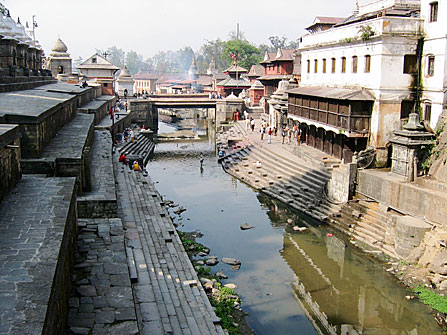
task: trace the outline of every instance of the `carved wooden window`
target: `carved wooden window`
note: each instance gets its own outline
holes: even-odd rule
[[[331,68],[331,72],[334,73],[335,73],[336,65],[336,60],[337,59],[333,58],[331,60],[332,65]]]
[[[344,73],[346,72],[346,57],[342,57],[341,62],[342,60],[341,67],[341,72]]]
[[[325,73],[326,73],[326,59],[325,58],[323,59],[322,72]]]

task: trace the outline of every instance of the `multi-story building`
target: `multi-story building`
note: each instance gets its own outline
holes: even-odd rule
[[[418,61],[421,57],[424,32],[424,18],[419,16],[420,8],[420,0],[379,0],[363,6],[357,6],[350,17],[326,30],[312,31],[303,37],[299,49],[301,57],[301,78],[300,87],[288,91],[289,95],[288,117],[290,122],[300,122],[303,133],[302,139],[308,144],[349,163],[354,153],[369,147],[376,148],[376,159],[379,166],[386,163],[388,155],[388,142],[394,130],[399,129],[403,119],[407,118],[421,89],[418,74]]]
[[[431,127],[435,128],[438,119],[447,103],[447,27],[446,23],[447,17],[447,2],[444,0],[437,1],[427,0],[422,0],[420,16],[424,19],[424,34],[423,57],[421,61],[422,67],[421,73],[423,81],[421,104],[423,119],[429,122]]]
[[[294,49],[282,49],[278,48],[277,52],[270,53],[266,53],[263,61],[259,63],[264,67],[264,74],[257,79],[264,85],[264,95],[265,99],[264,112],[269,114],[269,106],[268,101],[271,97],[273,93],[277,90],[279,82],[285,78],[289,79],[292,77],[294,60],[294,55],[293,57]]]

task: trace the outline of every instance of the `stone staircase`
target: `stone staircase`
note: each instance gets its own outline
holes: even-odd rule
[[[352,238],[363,243],[372,248],[373,252],[382,252],[394,258],[399,258],[394,251],[394,245],[391,245],[387,236],[387,222],[390,218],[387,214],[387,209],[381,207],[378,202],[366,198],[358,195],[357,197],[345,204],[338,213],[332,214],[328,221],[331,225],[343,232]],[[392,213],[397,215],[399,213]]]
[[[314,218],[323,221],[327,219],[329,215],[338,211],[340,206],[325,201],[323,197],[323,190],[330,177],[328,170],[322,166],[312,165],[293,155],[289,155],[284,149],[280,152],[273,150],[266,144],[261,147],[250,144],[250,138],[246,138],[220,160],[225,171],[266,194],[273,197]],[[229,130],[228,136],[244,136],[244,130],[239,123]]]
[[[136,159],[140,161],[144,165],[146,165],[149,159],[155,148],[155,145],[151,138],[145,136],[142,134],[138,134],[134,142],[129,141],[119,148],[119,153],[125,153],[128,158],[132,157],[132,159]]]

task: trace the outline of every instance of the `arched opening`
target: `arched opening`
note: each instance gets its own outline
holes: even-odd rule
[[[58,74],[63,74],[64,73],[64,69],[62,65],[61,64],[58,68]]]

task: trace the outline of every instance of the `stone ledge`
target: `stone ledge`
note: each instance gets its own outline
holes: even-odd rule
[[[0,206],[0,226],[2,230],[0,237],[0,255],[3,265],[0,269],[0,280],[4,289],[0,293],[0,301],[5,301],[0,306],[1,329],[10,334],[49,334],[64,333],[68,304],[68,289],[70,285],[74,254],[74,241],[76,237],[76,189],[75,178],[41,178],[33,176],[24,176],[11,193]]]

